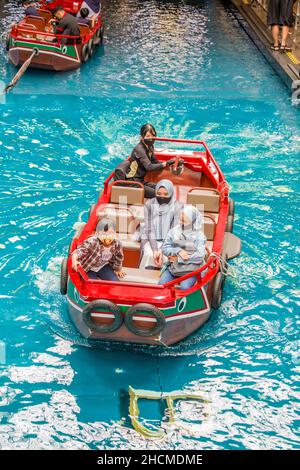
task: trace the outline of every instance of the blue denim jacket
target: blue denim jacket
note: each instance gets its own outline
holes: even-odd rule
[[[186,261],[179,257],[178,258],[178,263],[189,264],[201,264],[205,256],[205,250],[206,238],[202,231],[193,232],[192,234],[188,233],[186,234],[182,231],[181,226],[178,225],[170,230],[162,247],[162,251],[165,256],[176,256],[181,250],[185,250],[190,254],[190,258]]]

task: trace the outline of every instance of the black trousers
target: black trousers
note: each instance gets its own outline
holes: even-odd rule
[[[293,15],[293,6],[296,0],[269,0],[267,21],[269,25],[274,25],[287,26],[292,27],[294,22]]]
[[[99,279],[113,281],[117,281],[119,280],[115,273],[111,267],[110,265],[105,265],[105,266],[98,271],[99,272],[90,271],[87,273],[89,278],[92,279]]]
[[[155,183],[147,182],[143,182],[144,186],[144,192],[145,198],[154,198],[155,196],[155,189],[156,185]]]

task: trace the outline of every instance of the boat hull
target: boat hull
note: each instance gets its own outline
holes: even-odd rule
[[[57,72],[64,71],[74,70],[80,67],[82,63],[80,58],[81,56],[81,45],[68,45],[48,44],[33,42],[28,41],[30,40],[12,40],[9,52],[9,60],[16,66],[21,66],[31,55],[35,47],[39,52],[33,59],[29,67],[36,68],[57,71]]]
[[[162,309],[166,321],[165,326],[161,333],[155,336],[140,336],[134,333],[127,328],[124,322],[119,329],[111,333],[99,333],[94,329],[90,329],[84,321],[83,310],[89,301],[82,299],[70,279],[68,283],[67,302],[69,315],[76,328],[83,337],[89,339],[103,341],[133,343],[148,345],[167,346],[177,343],[182,340],[201,327],[208,319],[211,313],[210,305],[204,288],[199,289],[188,296],[177,299],[174,306]],[[95,323],[98,319],[103,324],[108,315],[95,309],[93,312]],[[127,310],[131,305],[124,302],[118,304],[124,316]],[[145,324],[142,317],[137,317],[136,326]]]

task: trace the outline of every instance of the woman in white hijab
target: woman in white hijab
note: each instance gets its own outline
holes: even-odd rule
[[[178,222],[179,213],[182,208],[182,204],[175,199],[174,191],[174,187],[171,181],[164,179],[157,183],[155,190],[156,196],[145,203],[144,210],[144,226],[141,234],[142,246],[142,259],[140,263],[140,268],[148,269],[162,267],[163,257],[161,248],[166,237],[170,229],[175,226]]]
[[[179,223],[173,228],[169,232],[162,247],[162,251],[164,256],[168,257],[168,261],[165,264],[158,284],[163,284],[189,273],[202,266],[205,255],[205,250],[206,238],[202,229],[202,217],[197,208],[191,205],[185,205],[180,214],[179,219]],[[196,282],[196,276],[193,276],[180,283],[180,288],[184,290],[191,288]]]

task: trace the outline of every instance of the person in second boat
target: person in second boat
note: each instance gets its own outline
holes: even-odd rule
[[[141,250],[142,254],[142,259],[140,264],[140,268],[149,269],[155,267],[162,267],[163,257],[161,247],[170,229],[178,222],[179,214],[183,206],[181,202],[175,200],[174,189],[173,183],[167,179],[163,179],[156,184],[155,191],[155,197],[146,201],[144,208],[144,226],[141,235],[142,246]]]
[[[81,8],[80,12],[80,16],[79,16],[76,18],[78,22],[79,25],[86,25],[91,28],[92,22],[93,21],[88,18],[89,14],[89,12],[88,8]]]
[[[98,222],[95,235],[88,238],[72,253],[72,267],[76,272],[80,265],[91,279],[98,279],[114,281],[124,278],[125,274],[122,270],[122,265],[124,257],[121,243],[116,237],[116,230],[115,223],[112,219],[105,217]]]
[[[197,208],[191,205],[185,205],[180,213],[179,222],[175,227],[170,230],[162,247],[162,254],[169,258],[164,267],[158,284],[165,284],[177,278],[192,272],[200,268],[203,263],[205,256],[205,250],[206,238],[202,230],[202,217]],[[198,277],[192,276],[180,282],[180,287],[183,291],[191,288],[195,283]]]
[[[145,198],[155,198],[155,183],[148,182],[144,181],[147,172],[160,170],[175,163],[175,159],[169,160],[165,162],[161,162],[157,160],[154,154],[154,139],[157,134],[155,128],[150,124],[146,124],[142,126],[140,131],[141,137],[140,142],[132,151],[129,163],[130,163],[129,168],[126,172],[126,177],[124,178],[128,181],[136,181],[141,183],[144,185],[145,193]]]
[[[93,18],[98,17],[101,11],[101,0],[84,0],[81,5],[81,9],[84,8],[88,9],[88,16],[89,18]],[[80,11],[77,15],[78,18],[80,15]]]
[[[22,2],[25,12],[25,16],[30,16],[41,17],[40,13],[38,11],[36,5],[38,3],[30,0],[24,0],[23,3]]]

